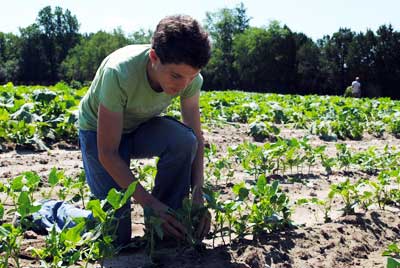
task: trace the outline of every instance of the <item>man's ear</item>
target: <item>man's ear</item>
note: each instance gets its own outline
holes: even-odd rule
[[[154,49],[151,48],[149,52],[149,57],[152,63],[155,64],[159,59]]]

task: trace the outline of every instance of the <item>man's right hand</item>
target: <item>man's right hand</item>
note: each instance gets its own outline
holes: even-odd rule
[[[171,209],[160,201],[157,201],[152,207],[152,208],[156,215],[160,217],[163,221],[163,222],[162,226],[165,233],[174,237],[180,240],[184,240],[187,233],[187,232],[186,228],[182,225],[182,223],[177,220],[173,214]]]

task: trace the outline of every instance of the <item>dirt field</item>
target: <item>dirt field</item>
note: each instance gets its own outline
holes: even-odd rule
[[[332,223],[324,223],[322,211],[313,205],[293,206],[293,220],[297,227],[284,232],[265,235],[261,237],[247,237],[241,240],[234,240],[231,245],[224,245],[222,240],[217,242],[213,249],[211,239],[205,241],[206,247],[203,251],[169,248],[161,249],[158,255],[159,267],[269,267],[318,268],[333,267],[337,268],[352,267],[376,268],[385,266],[386,258],[381,256],[383,250],[392,242],[400,240],[400,225],[399,208],[389,206],[385,211],[374,208],[367,212],[360,210],[354,215],[343,217],[338,209],[342,201],[336,199],[331,213]],[[49,152],[10,151],[0,154],[0,177],[3,181],[14,177],[24,171],[35,171],[46,177],[53,166],[64,170],[67,175],[77,175],[81,172],[82,166],[79,149],[72,147],[68,149],[55,148]],[[281,180],[281,186],[288,195],[292,203],[301,198],[315,197],[326,198],[331,184],[343,181],[349,176],[336,168],[333,175],[327,177],[322,167],[311,169],[311,174],[300,175],[294,180],[289,180],[285,177],[274,177]],[[220,155],[225,156],[228,147],[251,139],[246,133],[246,125],[227,125],[225,126],[206,130],[205,136],[208,143],[216,144]],[[148,265],[148,259],[144,257],[142,249],[125,250],[117,259],[107,261],[108,267],[143,267]],[[375,146],[382,149],[386,144],[400,148],[400,141],[392,136],[386,134],[381,140],[366,135],[362,141],[345,141],[354,151],[364,150],[370,146]],[[251,180],[250,176],[244,173],[241,166],[236,166],[234,178],[226,185],[222,180],[218,186],[226,200],[232,196],[231,188],[233,184],[245,180]],[[133,206],[133,236],[141,236],[143,232],[142,211],[138,205]],[[282,129],[281,136],[285,138],[300,138],[309,133],[305,130]],[[24,246],[43,243],[43,237],[31,232],[26,235]],[[314,136],[310,136],[311,145],[327,144],[329,154],[336,155],[335,143],[324,142]],[[31,259],[26,251],[22,257],[24,267],[38,267],[38,262]],[[350,179],[368,178],[368,175],[355,170],[351,175]],[[139,163],[148,163],[148,159]]]

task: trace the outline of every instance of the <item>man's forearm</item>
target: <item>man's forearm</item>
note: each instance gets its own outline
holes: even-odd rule
[[[104,167],[118,185],[120,187],[125,190],[132,182],[136,180],[133,175],[128,166],[122,159],[119,155],[115,154],[108,154],[110,155],[99,157],[100,161]],[[146,191],[140,183],[138,183],[135,191],[133,195],[134,199],[143,207],[150,207],[155,200],[153,196]]]
[[[195,159],[194,160],[192,166],[192,177],[191,182],[192,190],[192,194],[196,195],[200,195],[199,198],[202,197],[202,188],[204,184],[204,145],[203,141],[198,140],[198,147]]]

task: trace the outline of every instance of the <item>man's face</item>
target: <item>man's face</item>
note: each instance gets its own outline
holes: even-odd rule
[[[162,64],[158,57],[152,60],[152,65],[156,81],[155,81],[158,85],[166,94],[171,95],[176,95],[190,84],[193,80],[199,73],[201,69],[193,68],[192,66],[185,64]]]
[[[160,86],[165,93],[169,95],[176,95],[190,84],[197,75],[199,74],[200,70],[185,64],[163,64],[159,63],[158,67],[156,69],[157,74],[158,82]]]

